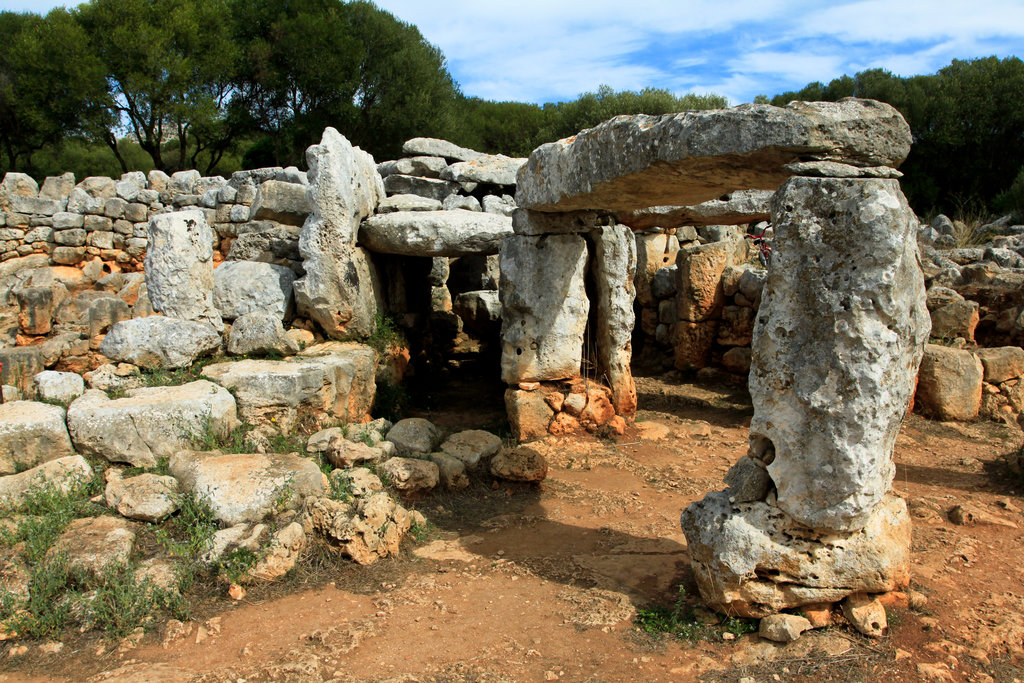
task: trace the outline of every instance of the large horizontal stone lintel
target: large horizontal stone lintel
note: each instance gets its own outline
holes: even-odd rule
[[[731,193],[693,206],[655,206],[636,211],[622,213],[617,216],[619,222],[637,231],[648,230],[652,228],[675,228],[684,226],[735,225],[750,223],[770,219],[769,204],[773,192],[769,190],[746,190]]]
[[[372,216],[362,223],[359,233],[359,243],[371,251],[408,256],[435,257],[449,257],[473,254],[497,254],[503,239],[512,234],[512,219],[506,216],[461,210],[444,211],[400,211]]]
[[[760,104],[747,104],[732,108],[652,116],[646,115],[619,116],[574,136],[537,147],[519,173],[516,201],[521,208],[552,212],[597,209],[625,212],[653,206],[695,205],[741,189],[775,190],[792,172],[784,166],[797,161],[835,161],[854,166],[899,166],[909,153],[911,138],[909,126],[893,106],[870,100],[849,98],[836,102],[794,102],[784,107]]]

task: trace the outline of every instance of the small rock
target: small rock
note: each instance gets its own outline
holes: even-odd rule
[[[513,449],[504,449],[491,459],[490,471],[493,476],[506,480],[526,482],[540,482],[547,476],[548,466],[546,459],[537,451],[529,446],[520,446]]]
[[[797,639],[803,632],[812,629],[812,624],[807,618],[797,615],[780,613],[771,615],[762,619],[759,626],[759,635],[763,638],[777,642],[791,642]]]
[[[381,471],[390,478],[396,488],[405,492],[412,492],[431,489],[437,486],[440,477],[439,468],[435,463],[425,460],[400,457],[393,457],[381,464]]]
[[[887,629],[887,618],[885,610],[881,603],[875,598],[863,593],[855,593],[842,601],[842,610],[845,617],[859,632],[870,637],[881,637]]]
[[[440,441],[440,433],[436,426],[424,418],[406,418],[395,424],[387,433],[386,439],[395,444],[402,455],[417,454],[429,454],[436,448]]]
[[[246,591],[243,587],[236,583],[231,583],[228,590],[228,594],[231,599],[237,601],[241,600],[246,596]]]

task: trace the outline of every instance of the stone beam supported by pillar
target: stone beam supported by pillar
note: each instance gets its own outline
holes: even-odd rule
[[[588,235],[593,245],[594,265],[592,271],[597,311],[595,336],[598,366],[605,376],[612,393],[613,404],[618,415],[631,416],[635,414],[637,406],[636,386],[631,373],[631,340],[635,319],[633,305],[635,294],[634,282],[637,264],[636,240],[631,230],[623,225],[596,228]]]
[[[576,234],[554,234],[537,236],[514,235],[504,239],[499,253],[500,265],[500,294],[502,306],[502,380],[508,384],[576,378],[580,373],[583,342],[590,306],[585,289],[585,278],[588,262],[586,239]]]
[[[909,578],[910,521],[904,501],[889,494],[893,473],[892,454],[898,429],[908,407],[929,326],[914,229],[914,219],[896,180],[794,177],[785,183],[773,198],[772,213],[776,234],[774,257],[755,326],[750,384],[755,411],[750,432],[750,452],[726,475],[727,490],[710,494],[684,511],[681,519],[701,593],[714,608],[734,614],[757,616],[817,602],[834,602],[854,592],[884,592],[905,586]]]

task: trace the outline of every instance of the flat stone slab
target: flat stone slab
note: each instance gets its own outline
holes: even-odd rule
[[[482,153],[456,145],[446,140],[420,137],[422,138],[413,138],[405,142],[402,149],[403,154],[412,155],[420,155],[442,157],[457,161],[467,161],[482,156]]]
[[[483,155],[472,160],[453,163],[440,173],[441,179],[459,182],[471,182],[504,185],[515,185],[517,172],[526,162],[526,158],[513,158],[502,155]]]
[[[292,308],[293,286],[296,276],[291,269],[275,264],[250,261],[225,261],[214,272],[213,303],[224,319],[232,320],[248,313],[257,312],[273,313],[280,319],[284,319]]]
[[[65,410],[59,406],[29,401],[15,401],[0,405],[0,475],[15,474],[19,468],[31,467],[47,461],[75,455],[65,422]]]
[[[116,322],[99,346],[102,354],[113,361],[130,363],[147,369],[188,367],[199,356],[211,353],[220,348],[221,336],[213,326],[205,322],[183,320],[162,316],[150,316]]]
[[[211,382],[202,380],[178,386],[153,387],[130,390],[128,397],[112,400],[101,390],[89,390],[68,408],[68,428],[77,450],[83,453],[100,456],[112,462],[124,462],[141,467],[154,467],[159,458],[168,458],[181,449],[190,448],[208,428],[225,435],[237,422],[235,400],[227,390]]]
[[[738,225],[770,219],[769,203],[774,192],[767,190],[745,190],[739,191],[692,206],[654,206],[632,212],[621,213],[617,217],[620,222],[637,231],[647,230],[658,227],[667,229],[686,226],[721,225]]]
[[[226,454],[219,452],[180,451],[171,458],[169,465],[172,474],[184,488],[209,504],[217,520],[228,525],[259,521],[271,514],[297,508],[307,496],[322,496],[327,486],[326,477],[312,460],[292,454]]]
[[[90,480],[93,475],[93,469],[81,455],[72,455],[65,457],[51,460],[31,469],[15,474],[0,477],[0,505],[17,505],[31,492],[48,485],[65,494]]]
[[[82,518],[72,521],[55,543],[50,552],[67,552],[71,566],[98,573],[110,566],[116,564],[126,565],[133,549],[136,535],[130,523],[123,519],[111,516]]]
[[[444,211],[400,211],[372,216],[362,223],[359,233],[359,242],[369,250],[382,253],[426,257],[448,257],[475,254],[496,254],[503,240],[513,233],[512,218],[495,214],[457,210]]]
[[[633,211],[652,206],[695,205],[740,189],[774,190],[793,172],[784,166],[797,161],[835,161],[859,167],[880,166],[898,167],[909,153],[911,141],[910,128],[895,108],[877,101],[847,98],[837,102],[794,102],[784,107],[761,104],[747,104],[732,108],[661,115],[619,116],[569,138],[539,146],[519,173],[516,200],[520,208],[555,212],[591,209]]]
[[[109,481],[105,489],[105,501],[108,507],[115,509],[121,516],[155,524],[178,510],[177,495],[180,489],[177,481],[174,477],[145,473],[137,476]]]

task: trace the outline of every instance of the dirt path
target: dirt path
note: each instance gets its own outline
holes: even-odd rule
[[[285,587],[253,591],[237,604],[223,597],[202,608],[180,637],[157,630],[133,649],[120,649],[90,635],[66,640],[63,652],[45,655],[35,643],[20,657],[3,656],[0,681],[402,681],[739,681],[906,680],[1024,680],[1023,483],[1007,476],[996,461],[1021,443],[1020,431],[996,424],[952,425],[909,417],[898,440],[896,492],[908,499],[914,518],[913,581],[928,603],[923,609],[892,608],[889,635],[878,642],[862,638],[837,618],[834,627],[810,633],[784,648],[720,626],[715,616],[699,611],[678,516],[686,504],[721,486],[721,476],[745,451],[749,400],[740,389],[700,387],[658,378],[639,380],[641,410],[636,432],[614,442],[583,438],[551,438],[542,445],[552,467],[543,485],[493,487],[481,476],[466,493],[433,496],[415,503],[434,524],[429,538],[409,545],[405,556],[366,568],[349,567],[309,574]],[[648,636],[634,625],[636,609],[673,605],[681,585],[708,626],[696,642]],[[988,524],[954,525],[946,514],[960,503],[991,516]],[[449,414],[438,421],[458,422]]]

